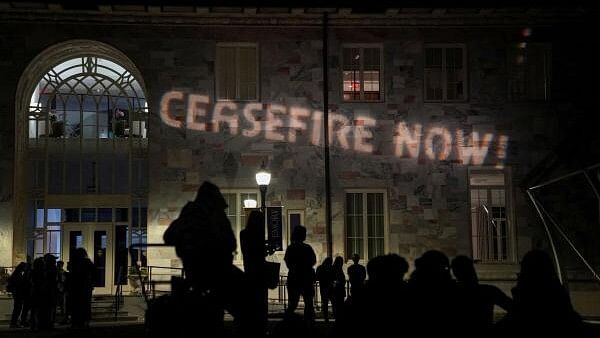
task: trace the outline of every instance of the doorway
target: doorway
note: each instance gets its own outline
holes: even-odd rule
[[[96,268],[94,279],[94,294],[111,294],[113,286],[113,242],[113,226],[110,224],[73,224],[63,225],[62,236],[62,256],[66,265],[71,260],[73,252],[77,248],[84,248],[87,252],[90,259],[94,264]]]

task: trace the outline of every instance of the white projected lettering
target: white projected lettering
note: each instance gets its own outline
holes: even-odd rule
[[[266,140],[291,143],[306,142],[319,147],[323,142],[323,111],[311,110],[301,107],[290,107],[280,104],[264,104],[256,102],[241,104],[233,102],[219,102],[211,105],[208,95],[186,94],[179,91],[170,91],[163,95],[160,105],[160,115],[164,124],[170,127],[202,132],[221,132],[248,137],[261,137]],[[417,158],[433,160],[452,160],[462,164],[480,165],[490,161],[501,166],[506,158],[508,136],[474,131],[467,134],[461,129],[437,125],[425,126],[418,123],[411,124],[401,121],[394,125],[391,155],[400,158]],[[370,116],[357,115],[352,119],[338,112],[329,111],[329,142],[331,146],[366,154],[375,153],[375,139],[386,136],[379,132],[375,133],[378,121]],[[184,111],[186,116],[177,116],[178,111]],[[182,104],[187,104],[186,109],[181,109]]]

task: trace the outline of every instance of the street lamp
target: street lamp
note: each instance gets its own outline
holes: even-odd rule
[[[256,174],[255,177],[256,181],[259,186],[261,194],[261,210],[265,215],[265,204],[267,188],[269,184],[271,179],[271,175],[266,169],[264,161],[263,162],[260,169]]]

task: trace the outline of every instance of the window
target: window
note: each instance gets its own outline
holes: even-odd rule
[[[348,45],[343,48],[343,63],[342,61],[343,69],[343,101],[379,101],[383,100],[383,94],[380,84],[382,81],[382,46],[360,46]]]
[[[511,225],[509,221],[505,172],[500,170],[470,170],[469,178],[470,192],[471,224],[471,238],[473,259],[485,262],[500,262],[513,260],[512,250],[512,242]]]
[[[367,260],[385,253],[385,239],[387,216],[387,204],[385,192],[371,191],[357,191],[347,192],[345,204],[346,210],[346,257],[349,258],[355,253],[359,254],[361,258]]]
[[[86,139],[146,138],[146,129],[148,114],[147,104],[140,85],[130,72],[114,62],[97,57],[87,56],[67,60],[55,66],[44,75],[32,93],[30,104],[28,122],[30,145],[40,144],[44,139],[78,139],[85,143]]]
[[[425,47],[424,92],[425,101],[436,102],[461,101],[466,100],[466,54],[464,45],[428,45]]]
[[[284,231],[285,245],[289,245],[290,241],[290,237],[295,227],[300,225],[304,225],[304,210],[287,210],[287,228],[284,227]]]
[[[217,100],[234,100],[251,101],[258,100],[258,49],[256,44],[217,44],[216,61],[216,82]]]
[[[520,42],[509,49],[509,91],[510,99],[514,101],[531,100],[549,100],[551,96],[552,73],[551,75],[552,63],[551,46],[548,44]]]
[[[228,206],[225,211],[230,222],[234,233],[238,242],[238,248],[240,248],[239,241],[239,234],[241,230],[245,228],[246,222],[246,214],[244,208],[244,200],[249,199],[257,200],[259,206],[260,204],[258,191],[249,189],[249,190],[228,191],[224,191],[223,195]],[[241,259],[241,251],[236,257],[237,259]]]

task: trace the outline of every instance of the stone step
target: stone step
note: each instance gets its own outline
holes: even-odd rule
[[[115,312],[113,311],[108,311],[104,312],[92,312],[92,318],[97,317],[114,316]],[[117,314],[117,316],[124,316],[128,315],[128,312],[124,311],[118,311]]]
[[[92,317],[92,322],[138,322],[139,318],[136,316],[120,316],[116,317]]]
[[[105,311],[92,311],[92,317],[96,316],[99,317],[110,316],[114,316],[114,310],[109,310]],[[117,314],[119,316],[127,316],[128,314],[128,312],[124,311],[118,311]],[[10,319],[12,315],[10,314],[4,314],[4,318],[6,319]]]

